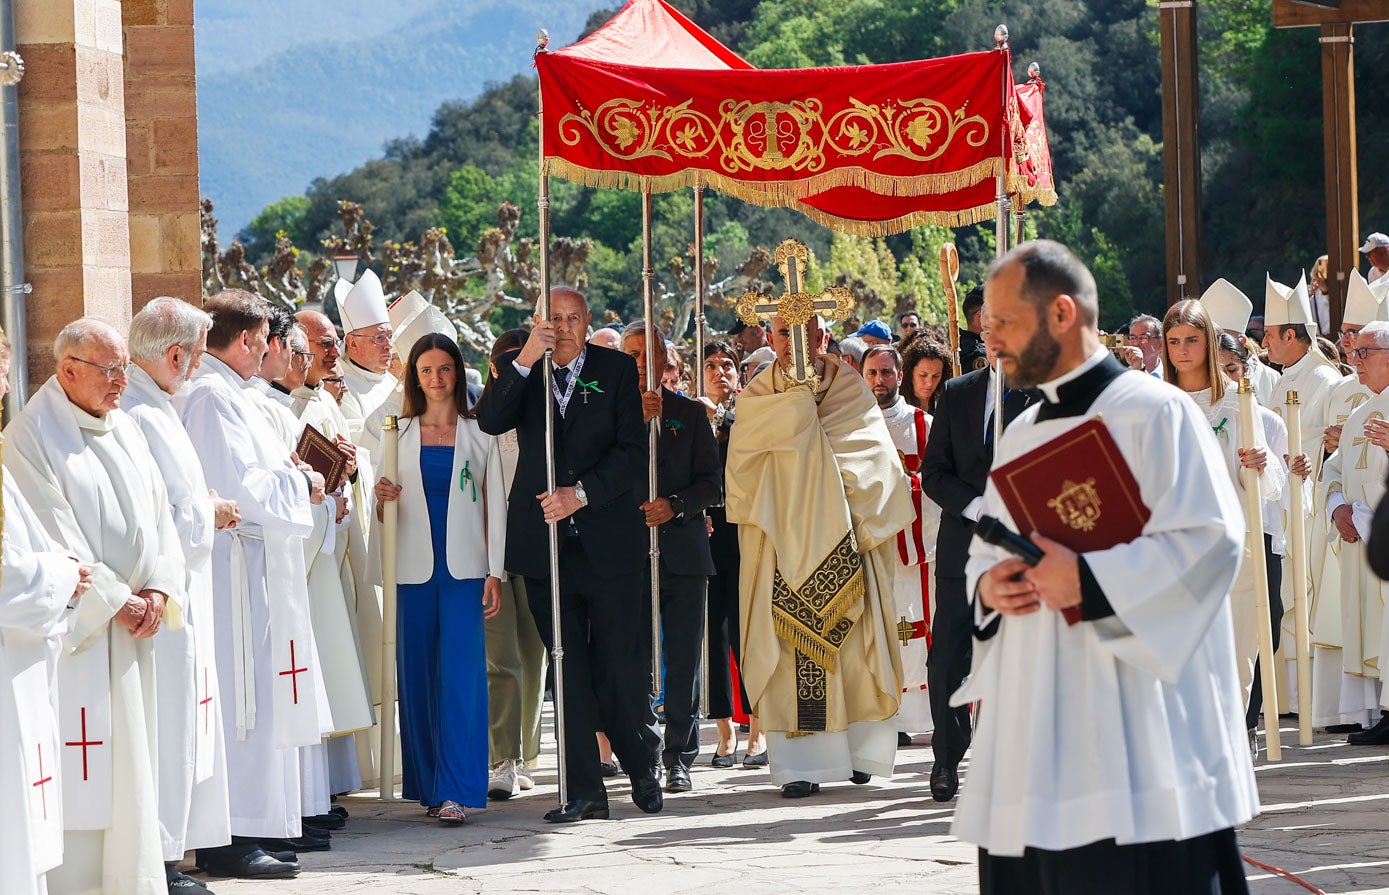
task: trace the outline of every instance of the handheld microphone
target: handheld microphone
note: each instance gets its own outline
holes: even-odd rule
[[[1022,560],[1030,566],[1036,566],[1046,554],[1036,544],[1014,532],[998,519],[988,515],[981,515],[976,528],[976,534],[987,543],[1000,547]]]

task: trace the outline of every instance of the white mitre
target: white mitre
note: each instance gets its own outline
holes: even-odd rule
[[[1208,314],[1217,330],[1227,330],[1243,336],[1253,309],[1252,302],[1244,293],[1228,281],[1222,278],[1212,283],[1200,298],[1200,302]]]
[[[1342,322],[1355,326],[1362,326],[1373,321],[1389,321],[1389,278],[1382,278],[1370,285],[1358,270],[1352,270],[1348,285],[1346,302]]]
[[[355,331],[381,325],[390,325],[390,319],[380,279],[374,272],[368,269],[339,302],[339,311],[344,333],[351,333]]]
[[[457,329],[441,311],[413,289],[392,304],[388,312],[394,335],[394,346],[397,353],[402,359],[408,358],[415,343],[426,334],[437,333],[445,335],[457,342]]]
[[[333,288],[335,304],[340,309],[344,302],[353,285],[351,281],[344,278],[340,278],[335,281]]]
[[[1266,327],[1278,325],[1315,325],[1304,271],[1296,287],[1289,287],[1274,281],[1267,274],[1265,322]]]

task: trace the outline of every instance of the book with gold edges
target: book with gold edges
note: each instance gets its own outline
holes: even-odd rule
[[[1152,513],[1142,501],[1139,485],[1107,427],[1096,417],[992,471],[990,475],[1019,533],[1026,538],[1033,530],[1082,554],[1128,543],[1139,537]],[[1082,620],[1079,606],[1063,610],[1068,625]]]
[[[337,447],[335,443],[310,424],[306,424],[304,431],[298,443],[296,451],[301,461],[309,465],[325,479],[325,492],[334,492],[341,483],[346,464],[346,457]]]

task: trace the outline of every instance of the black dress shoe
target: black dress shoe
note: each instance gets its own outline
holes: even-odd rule
[[[652,814],[660,812],[663,807],[663,797],[661,787],[657,775],[653,772],[645,776],[631,778],[632,790],[632,799],[638,808],[645,813]]]
[[[680,793],[692,791],[692,781],[688,770],[682,766],[676,765],[667,770],[665,791],[669,793]]]
[[[591,819],[609,819],[609,809],[606,800],[574,799],[562,808],[556,808],[544,814],[544,821],[552,823],[571,823]]]
[[[1345,724],[1339,724],[1329,725],[1324,728],[1325,732],[1333,734],[1346,734],[1359,732],[1365,729],[1360,723],[1347,723]]]
[[[936,763],[932,769],[930,779],[930,789],[933,799],[938,802],[947,802],[954,798],[958,790],[959,782],[958,774],[955,768],[943,763]]]
[[[206,884],[202,881],[181,872],[177,869],[177,862],[165,862],[166,882],[167,888],[170,895],[205,895],[208,891]]]
[[[1389,744],[1389,714],[1382,714],[1378,722],[1372,727],[1356,733],[1352,733],[1347,736],[1347,743],[1353,745],[1384,745]]]
[[[899,748],[904,747],[912,746],[912,738],[910,734],[899,731],[897,735],[897,744]]]
[[[331,850],[331,840],[308,835],[301,835],[300,837],[291,839],[283,838],[267,838],[255,840],[257,844],[264,852],[280,852],[285,851],[298,853],[303,852]]]
[[[851,782],[857,785],[863,785],[869,783],[871,780],[871,775],[864,772],[857,771],[853,771],[851,778]]]
[[[782,786],[781,793],[782,797],[795,799],[804,798],[819,792],[820,788],[818,783],[812,783],[805,781],[793,781]]]
[[[347,820],[341,815],[331,813],[301,818],[301,825],[329,831],[333,831],[343,828]]]
[[[600,763],[600,772],[602,777],[606,779],[615,778],[621,773],[620,768],[615,760],[611,763]]]
[[[241,878],[246,879],[281,879],[293,877],[299,873],[300,865],[296,862],[285,862],[277,860],[261,849],[254,849],[238,859],[225,862],[213,861],[203,867],[212,876]]]
[[[348,809],[339,805],[335,805],[330,808],[329,813],[345,819],[349,818],[350,815]]]

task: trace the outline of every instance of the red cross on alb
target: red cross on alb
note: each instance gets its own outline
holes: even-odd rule
[[[290,639],[290,669],[279,672],[280,676],[290,675],[293,687],[293,703],[297,705],[298,701],[297,688],[297,675],[308,671],[307,667],[295,667],[295,641]]]
[[[36,744],[38,760],[38,772],[41,778],[30,785],[40,788],[43,810],[43,816],[45,820],[47,819],[46,804],[46,785],[54,780],[52,775],[44,776],[41,744]]]
[[[212,701],[208,681],[208,670],[206,666],[204,668],[204,697],[199,701],[199,705],[203,707],[205,724],[205,734],[210,733],[210,713],[209,706]]]
[[[66,741],[65,745],[71,747],[81,747],[83,756],[83,780],[88,781],[88,750],[90,746],[103,745],[103,741],[88,740],[88,735],[86,729],[86,707],[81,707],[81,741]]]

